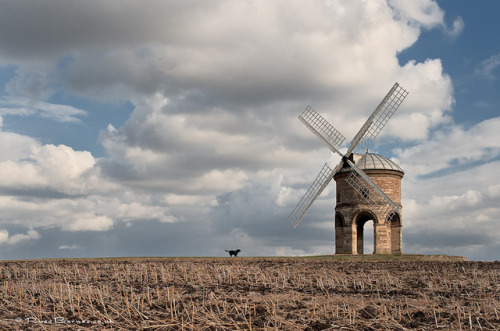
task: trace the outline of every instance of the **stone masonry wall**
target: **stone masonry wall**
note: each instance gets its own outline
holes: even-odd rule
[[[337,214],[341,214],[345,224],[338,224],[341,222],[336,221],[336,240],[343,241],[343,244],[336,243],[336,253],[356,254],[363,248],[363,238],[362,234],[358,235],[357,221],[360,217],[373,219],[375,232],[374,243],[376,254],[397,253],[401,253],[401,220],[399,214],[397,228],[388,223],[386,224],[384,219],[364,200],[360,194],[345,181],[349,172],[343,172],[337,174],[334,178],[336,182],[337,203],[335,209]],[[403,176],[401,172],[389,170],[366,170],[365,172],[393,201],[401,210],[401,180]]]

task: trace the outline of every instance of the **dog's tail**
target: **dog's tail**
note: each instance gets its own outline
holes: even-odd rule
[[[224,250],[227,252],[229,252],[229,250]]]

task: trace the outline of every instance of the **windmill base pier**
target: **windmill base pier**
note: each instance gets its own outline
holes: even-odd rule
[[[390,224],[380,224],[377,220],[372,220],[376,217],[369,212],[364,210],[354,215],[348,212],[336,212],[335,221],[335,254],[363,254],[364,244],[364,232],[363,227],[367,221],[374,221],[374,254],[402,254],[401,236],[402,228],[399,217],[396,216]]]
[[[398,212],[389,215],[375,205],[368,204],[370,196],[377,193],[367,188],[356,188],[348,183],[348,177],[351,172],[350,168],[346,167],[338,172],[334,177],[336,184],[337,203],[335,209],[335,254],[363,254],[364,242],[364,227],[367,222],[372,221],[374,230],[374,254],[402,254],[401,186],[401,181],[404,175],[403,170],[394,162],[380,155],[368,153],[364,155],[354,154],[355,163],[398,207]]]

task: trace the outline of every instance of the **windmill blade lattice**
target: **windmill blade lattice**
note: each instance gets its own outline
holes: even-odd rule
[[[318,113],[311,107],[309,105],[304,111],[298,118],[304,124],[328,147],[334,152],[338,153],[340,156],[344,156],[340,153],[339,149],[346,138],[339,132]]]
[[[396,82],[370,116],[352,140],[346,153],[342,154],[339,150],[346,138],[312,108],[308,106],[298,118],[311,131],[332,151],[338,154],[343,158],[333,171],[326,163],[309,189],[289,216],[289,220],[295,228],[314,201],[329,183],[337,172],[341,171],[347,161],[352,169],[347,178],[349,185],[355,189],[388,223],[399,210],[398,207],[364,172],[354,165],[352,155],[354,150],[359,151],[363,154],[367,151],[372,142],[384,127],[409,93]]]
[[[409,93],[396,82],[360,130],[352,141],[349,149],[346,155],[349,155],[355,148],[357,152],[363,154],[366,152],[373,141],[380,132],[385,126],[396,110],[397,110],[408,94]]]
[[[352,169],[346,178],[346,182],[370,205],[374,208],[385,221],[386,223],[390,222],[394,214],[399,210],[397,206],[364,172],[354,165],[351,161],[347,160]]]
[[[290,222],[294,228],[299,224],[303,217],[314,201],[322,192],[327,185],[328,185],[333,178],[334,172],[326,163],[323,167],[313,183],[292,212],[289,217]]]

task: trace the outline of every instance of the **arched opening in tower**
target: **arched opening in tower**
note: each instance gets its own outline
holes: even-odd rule
[[[370,221],[365,222],[363,232],[363,250],[360,254],[373,254],[374,252],[374,225],[373,220],[368,220]]]
[[[373,254],[375,251],[375,240],[374,217],[369,213],[364,212],[360,214],[357,218],[356,225],[356,242],[357,254]]]

